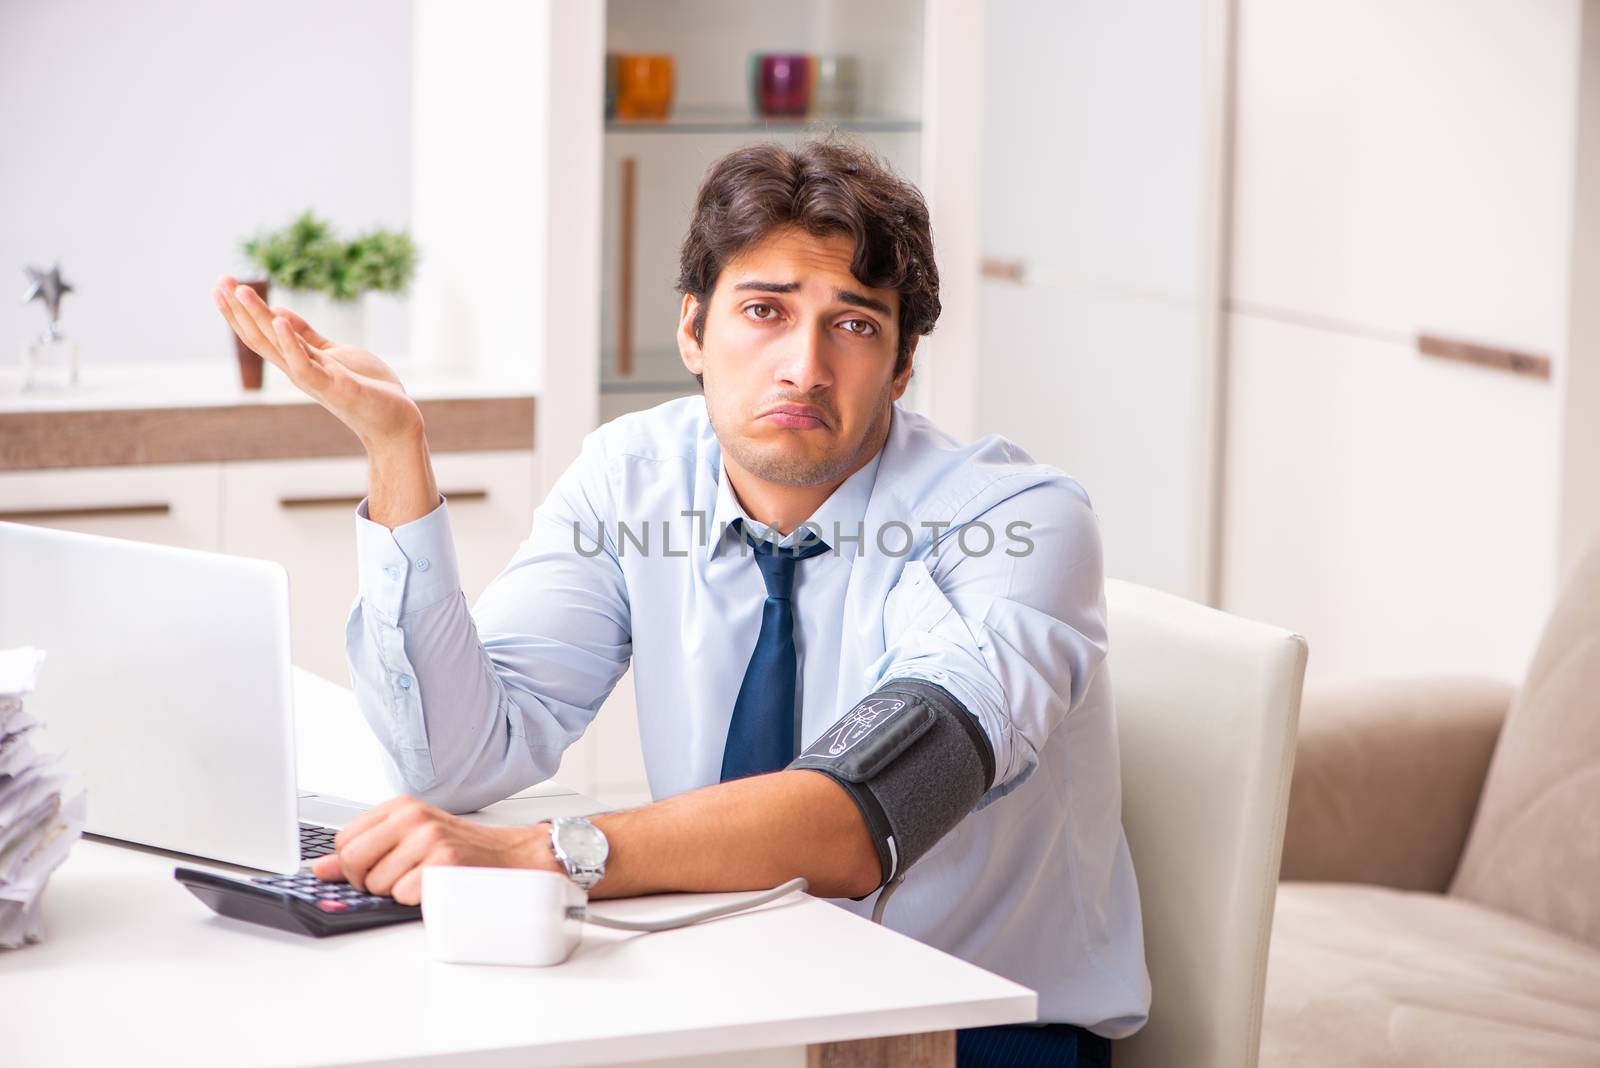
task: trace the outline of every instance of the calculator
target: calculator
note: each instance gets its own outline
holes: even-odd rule
[[[217,914],[313,937],[322,937],[421,919],[421,907],[401,904],[391,897],[368,894],[345,883],[320,880],[307,869],[291,874],[241,879],[202,870],[179,867],[174,870],[174,877]]]

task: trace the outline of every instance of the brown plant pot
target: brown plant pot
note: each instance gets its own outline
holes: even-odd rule
[[[235,349],[242,387],[247,390],[258,390],[263,387],[264,359],[250,349],[238,336],[234,335]],[[268,302],[270,287],[269,279],[243,280],[239,284],[250,287],[264,302]]]

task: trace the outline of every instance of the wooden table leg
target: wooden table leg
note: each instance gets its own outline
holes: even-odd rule
[[[942,1031],[835,1043],[814,1044],[807,1048],[807,1068],[955,1068],[955,1031]]]

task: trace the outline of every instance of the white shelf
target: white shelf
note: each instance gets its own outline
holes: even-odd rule
[[[606,133],[702,134],[822,132],[833,129],[850,133],[919,133],[922,124],[917,118],[880,116],[850,116],[778,117],[754,116],[743,111],[675,114],[663,120],[631,119],[611,119],[606,121]]]

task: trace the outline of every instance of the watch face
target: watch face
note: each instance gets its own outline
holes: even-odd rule
[[[559,823],[555,832],[561,850],[571,863],[580,868],[593,868],[602,865],[607,855],[607,843],[602,833],[590,823],[579,821]]]

